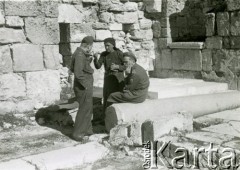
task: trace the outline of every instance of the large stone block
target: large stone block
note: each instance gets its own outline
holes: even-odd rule
[[[134,12],[138,10],[138,4],[134,2],[127,2],[123,5],[125,6],[125,11],[128,12]]]
[[[161,52],[160,60],[162,68],[165,69],[170,69],[174,68],[172,66],[172,53],[170,49],[163,49]]]
[[[3,9],[0,8],[0,26],[3,26],[5,23],[4,13]],[[1,3],[1,2],[0,1],[0,3]]]
[[[151,39],[150,41],[143,41],[141,44],[142,48],[148,50],[154,50],[154,43]]]
[[[145,0],[143,1],[146,6],[146,11],[150,13],[157,12],[162,12],[162,0]]]
[[[104,29],[108,29],[109,28],[108,24],[100,22],[96,22],[94,23],[93,23],[92,27],[94,30],[98,30],[101,29],[99,30]]]
[[[0,104],[0,115],[4,115],[10,113],[14,113],[16,109],[16,106],[14,102],[6,101],[1,101]]]
[[[126,36],[125,32],[121,31],[111,31],[112,35],[112,36],[115,40],[124,41],[125,39],[125,34]]]
[[[136,12],[125,12],[122,14],[115,14],[115,21],[119,23],[128,24],[130,24],[138,22],[138,13]]]
[[[29,16],[27,17],[39,16],[41,13],[41,2],[36,0],[30,1],[22,1],[8,0],[10,1],[5,1],[5,12],[7,16]]]
[[[227,12],[223,12],[225,13],[217,13],[217,27],[218,35],[221,36],[229,36],[230,32],[230,20],[229,13]]]
[[[6,26],[11,27],[23,27],[24,25],[23,19],[21,17],[17,16],[6,16]]]
[[[114,3],[110,3],[110,6],[108,11],[113,12],[124,12],[125,10],[125,5],[122,3],[115,1]]]
[[[202,50],[202,63],[203,71],[211,71],[212,69],[212,50],[207,49],[203,49],[205,50]]]
[[[123,28],[122,24],[114,23],[109,25],[109,30],[114,31],[122,31],[123,29]]]
[[[43,62],[43,58],[42,49],[39,45],[25,44],[16,44],[12,46],[13,60],[13,68],[15,72],[32,71],[44,70]]]
[[[231,48],[236,49],[240,49],[240,37],[230,37],[230,44]]]
[[[140,20],[139,21],[140,29],[151,29],[152,25],[152,21],[149,19],[142,19]]]
[[[25,28],[27,36],[32,43],[39,44],[58,44],[60,40],[59,29],[57,18],[39,18],[27,17],[29,18],[25,18]]]
[[[231,11],[240,10],[240,1],[238,0],[227,0],[227,7],[229,11]]]
[[[41,9],[42,13],[44,13],[46,17],[57,17],[59,16],[58,9],[59,2],[57,1],[42,1],[41,4]]]
[[[31,72],[27,72],[26,75],[26,82],[27,96],[31,99],[36,100],[41,103],[46,104],[51,104],[60,99],[60,94],[61,90],[60,83],[60,76],[58,71],[54,70],[46,70],[48,71]]]
[[[240,11],[236,12],[232,12],[231,15],[231,35],[236,36],[240,36]]]
[[[156,38],[160,38],[161,34],[161,23],[158,21],[153,21],[152,27],[153,31],[153,37]]]
[[[131,39],[136,40],[152,40],[153,38],[153,34],[152,29],[147,29],[149,30],[137,30],[131,31],[131,33],[132,37],[130,37]]]
[[[0,76],[0,99],[1,101],[14,99],[19,98],[17,99],[26,97],[25,83],[24,78],[17,74],[13,74],[9,73],[11,74],[4,74]]]
[[[3,46],[0,46],[0,75],[1,73],[5,73],[12,72],[13,71],[12,66],[12,60],[11,58],[10,47],[7,45]]]
[[[0,28],[0,44],[18,43],[24,43],[26,39],[25,34],[24,36],[23,30],[17,30],[9,28]]]
[[[214,13],[210,13],[206,15],[206,26],[205,24],[206,30],[206,34],[207,36],[211,36],[215,35],[215,14]]]
[[[172,51],[172,65],[173,69],[178,70],[182,70],[197,71],[201,71],[202,69],[202,54],[200,50],[186,50],[176,49]]]
[[[112,37],[112,33],[108,30],[96,30],[96,41],[102,41],[107,38]]]
[[[221,49],[223,44],[223,42],[222,37],[208,37],[206,40],[206,48],[213,49]]]
[[[102,12],[101,14],[100,12],[99,19],[100,22],[109,23],[114,21],[114,17],[112,13],[106,12]]]
[[[63,55],[59,54],[59,46],[57,45],[45,45],[43,48],[44,59],[45,67],[48,69],[59,69],[61,66],[62,60],[62,56]]]
[[[61,4],[60,6],[59,4],[58,11],[59,11],[58,20],[59,23],[83,23],[84,15],[83,13],[82,13],[78,10],[72,5],[68,4]]]

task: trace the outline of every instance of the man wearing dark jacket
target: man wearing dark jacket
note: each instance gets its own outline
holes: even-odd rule
[[[126,68],[125,74],[126,74],[125,82],[125,86],[123,92],[118,92],[112,93],[109,97],[107,101],[111,103],[139,103],[143,102],[146,98],[148,93],[149,82],[149,78],[145,70],[141,66],[136,63],[136,58],[134,54],[130,52],[127,52],[123,54],[124,58],[123,61]]]
[[[72,57],[72,60],[71,69],[74,73],[74,90],[79,106],[78,112],[75,120],[74,129],[72,136],[75,140],[80,141],[84,140],[84,136],[88,136],[92,134],[93,134],[91,121],[92,115],[93,105],[92,101],[93,87],[93,74],[94,70],[90,67],[91,59],[89,52],[91,51],[93,44],[93,37],[89,36],[87,36],[82,40],[81,45],[81,46],[77,48]]]

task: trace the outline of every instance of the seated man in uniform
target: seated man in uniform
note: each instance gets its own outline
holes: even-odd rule
[[[125,86],[123,92],[117,92],[113,93],[109,96],[107,101],[111,103],[139,103],[144,102],[146,98],[148,93],[149,82],[149,78],[145,70],[141,66],[136,63],[137,60],[134,54],[130,52],[127,52],[123,54],[124,58],[123,61],[126,68],[125,72],[126,76],[125,81]]]

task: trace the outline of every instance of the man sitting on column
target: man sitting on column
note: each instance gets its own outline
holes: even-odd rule
[[[144,102],[147,97],[149,84],[149,78],[146,72],[143,67],[142,67],[136,63],[137,60],[135,56],[132,52],[127,52],[123,54],[124,58],[123,60],[125,67],[126,65],[125,76],[125,86],[123,91],[122,92],[118,92],[112,93],[109,97],[107,101],[111,103],[139,103]]]

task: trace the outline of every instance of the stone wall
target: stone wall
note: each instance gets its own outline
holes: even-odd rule
[[[190,78],[197,78],[204,79],[208,81],[227,82],[229,85],[230,89],[236,89],[240,90],[240,78],[239,55],[240,45],[239,47],[240,36],[239,32],[240,28],[240,4],[238,0],[225,0],[213,1],[203,0],[205,1],[195,0],[191,2],[183,0],[181,1],[171,1],[172,3],[168,5],[169,2],[165,3],[167,11],[163,11],[161,18],[167,22],[170,22],[166,29],[168,33],[167,38],[160,38],[159,41],[160,54],[155,61],[155,70],[150,74],[153,76],[163,78],[171,77]],[[194,26],[194,23],[190,24],[189,23],[198,21],[197,24],[201,23],[202,32],[199,27],[197,30],[189,27],[190,31],[187,29],[182,29],[191,32],[196,32],[198,36],[191,36],[191,34],[186,35],[184,39],[179,33],[179,27],[177,27],[178,33],[176,37],[175,33],[176,31],[173,25],[178,23],[177,21],[172,22],[172,17],[178,18],[182,16],[182,20],[179,23],[182,23],[182,27],[189,25]],[[185,19],[185,10],[188,9],[190,4],[195,4],[200,7],[201,11],[195,10],[199,14],[197,18],[202,17],[204,21],[204,29],[202,26],[203,23],[198,20]]]

